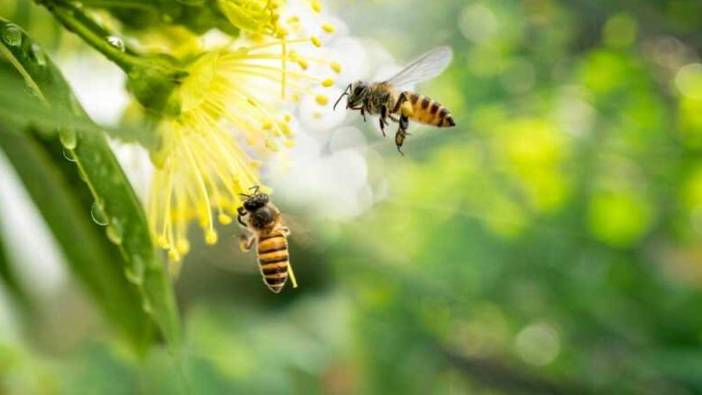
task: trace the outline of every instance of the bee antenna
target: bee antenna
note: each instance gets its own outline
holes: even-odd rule
[[[339,103],[344,96],[348,96],[349,92],[351,88],[351,84],[349,84],[339,97],[335,103],[333,107],[334,112],[336,108]]]
[[[259,191],[260,187],[259,185],[255,185],[251,187],[250,186],[249,190],[253,190],[253,194],[257,194]]]

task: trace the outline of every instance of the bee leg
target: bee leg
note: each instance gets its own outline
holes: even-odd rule
[[[365,122],[367,121],[365,113],[365,107],[361,107],[360,111],[364,121]]]
[[[396,122],[399,122],[399,118],[395,117],[391,114],[388,114],[388,119],[389,117],[392,121]]]
[[[246,252],[250,251],[253,246],[255,239],[254,235],[250,234],[242,234],[240,237],[240,248],[242,252]]]
[[[247,227],[246,223],[243,221],[243,217],[247,215],[246,210],[242,207],[238,207],[237,210],[238,215],[237,216],[237,220],[243,227]]]
[[[384,129],[387,124],[387,120],[386,120],[388,113],[387,115],[388,110],[386,106],[382,106],[380,110],[380,115],[379,119],[380,127],[383,137],[387,136],[384,130]]]
[[[401,115],[399,122],[400,124],[395,136],[395,141],[398,151],[401,155],[405,155],[401,150],[401,148],[407,135],[408,135],[407,130],[409,124],[409,120],[407,116]]]
[[[282,232],[286,237],[290,235],[291,233],[290,229],[286,226],[281,226],[277,228],[279,229],[278,230]]]
[[[405,101],[409,100],[408,93],[406,92],[402,92],[399,97],[392,110],[391,113],[398,113],[400,110],[402,106]]]

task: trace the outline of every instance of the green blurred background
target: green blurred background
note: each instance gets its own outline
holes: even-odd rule
[[[123,394],[133,393],[284,394],[498,394],[521,393],[702,394],[702,63],[702,3],[698,1],[562,1],[540,0],[460,1],[338,1],[331,6],[355,36],[378,41],[398,59],[407,59],[435,45],[450,44],[457,55],[448,71],[421,91],[449,107],[459,125],[451,130],[427,131],[407,141],[406,157],[399,157],[391,146],[379,149],[385,165],[369,168],[369,179],[386,177],[391,193],[353,221],[305,220],[309,237],[293,238],[291,248],[300,288],[274,297],[262,285],[257,271],[231,267],[254,258],[239,253],[233,241],[211,249],[197,248],[186,260],[176,290],[185,328],[185,356],[182,366],[164,350],[154,349],[141,359],[128,352],[70,280],[28,320],[14,307],[15,330],[0,336],[0,393]],[[20,22],[45,45],[57,45],[62,40],[47,14],[26,2],[3,8],[4,16]],[[314,207],[286,208],[299,217],[314,218]]]

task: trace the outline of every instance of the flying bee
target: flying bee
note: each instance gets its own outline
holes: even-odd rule
[[[344,96],[348,96],[346,109],[359,110],[366,121],[366,113],[370,115],[379,115],[379,120],[381,131],[385,137],[385,128],[389,123],[388,118],[400,124],[395,136],[395,141],[398,151],[402,154],[401,148],[408,133],[409,120],[438,127],[454,127],[455,123],[448,109],[434,100],[414,92],[402,89],[415,84],[435,77],[445,70],[452,58],[452,51],[450,47],[442,46],[429,51],[410,63],[394,76],[385,81],[368,83],[363,81],[358,81],[348,85],[334,105],[334,110]]]
[[[258,264],[265,284],[274,293],[279,294],[290,276],[294,289],[297,284],[289,259],[287,238],[290,234],[290,230],[284,225],[279,209],[271,203],[269,195],[259,192],[259,186],[254,186],[252,194],[241,194],[245,199],[242,206],[237,209],[238,215],[236,220],[246,229],[246,233],[241,235],[240,244],[242,251],[247,252],[256,244]]]

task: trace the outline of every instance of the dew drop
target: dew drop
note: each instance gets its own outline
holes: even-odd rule
[[[3,42],[10,47],[14,47],[19,46],[22,42],[22,34],[20,28],[16,25],[11,23],[7,23],[2,29],[0,33]]]
[[[118,245],[122,243],[124,230],[122,223],[119,219],[113,217],[106,229],[106,234],[109,240],[114,243]]]
[[[120,37],[114,36],[108,36],[107,38],[107,42],[113,47],[119,50],[119,51],[124,52],[125,50],[125,46],[124,42]]]
[[[62,128],[58,130],[59,135],[59,139],[64,148],[71,150],[75,149],[77,145],[77,135],[75,130]]]
[[[125,268],[125,275],[128,281],[136,285],[140,286],[143,284],[145,267],[143,260],[139,256],[135,256],[131,265]]]
[[[71,150],[65,149],[63,149],[63,155],[65,159],[71,162],[75,162],[76,160],[74,155]]]
[[[43,67],[46,66],[47,61],[46,60],[46,56],[45,54],[40,47],[40,46],[35,43],[34,42],[31,46],[30,52],[31,56],[34,61],[39,67]]]
[[[100,226],[104,226],[108,224],[107,216],[105,212],[103,203],[99,202],[100,201],[95,201],[91,207],[91,216],[93,221]]]
[[[142,295],[142,308],[145,313],[150,314],[153,312],[152,304],[151,303],[149,299],[144,295]]]

